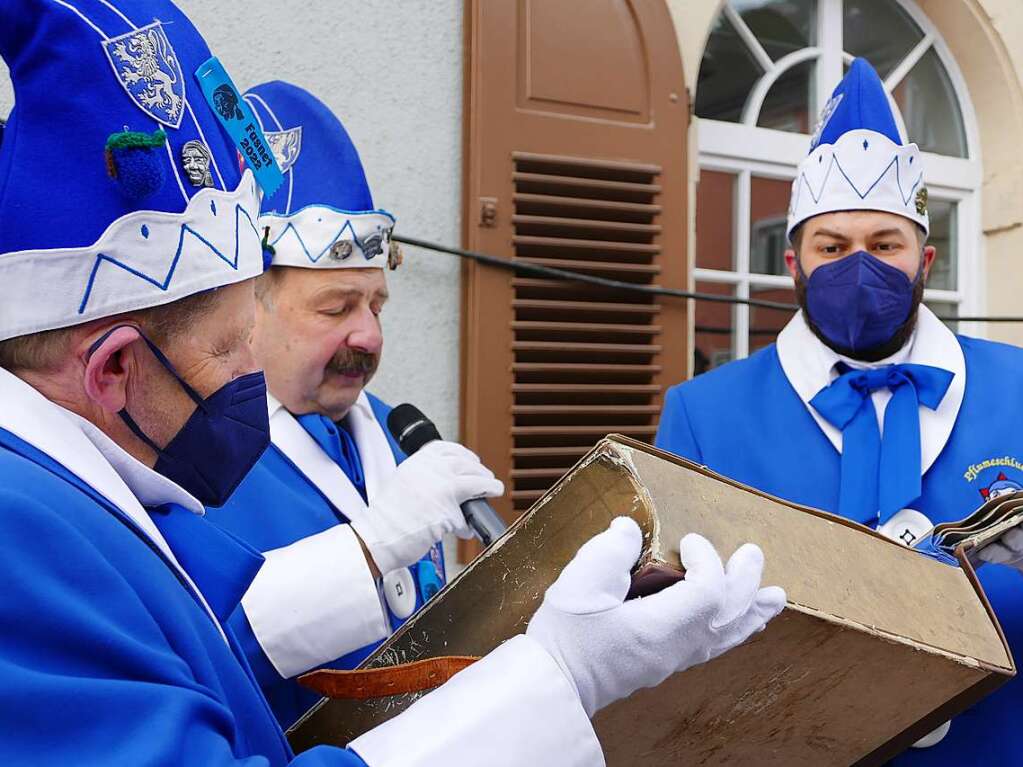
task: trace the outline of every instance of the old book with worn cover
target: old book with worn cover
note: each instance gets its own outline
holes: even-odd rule
[[[580,545],[619,515],[633,516],[645,531],[644,571],[679,567],[678,541],[690,530],[705,534],[725,557],[746,540],[760,544],[766,555],[765,584],[783,585],[790,600],[784,613],[743,646],[707,664],[677,674],[658,687],[640,691],[600,712],[593,721],[609,765],[661,764],[785,766],[878,765],[998,687],[1016,672],[1005,639],[964,555],[959,568],[933,560],[858,525],[820,511],[793,506],[737,484],[690,463],[624,438],[607,437],[506,533],[364,663],[377,668],[439,656],[481,656],[524,629],[546,590]],[[371,700],[324,700],[288,733],[298,752],[322,743],[343,744],[410,705],[414,693]]]

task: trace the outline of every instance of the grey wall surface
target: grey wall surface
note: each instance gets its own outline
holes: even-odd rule
[[[179,0],[178,5],[192,18],[241,90],[270,79],[283,79],[308,88],[338,113],[360,150],[376,205],[397,215],[399,232],[452,244],[459,244],[461,150],[462,4],[457,0],[285,0],[236,3],[220,0]],[[389,275],[392,298],[384,312],[385,352],[382,367],[371,389],[387,401],[413,401],[435,420],[443,435],[458,436],[459,264],[452,257],[407,249],[405,266]],[[0,62],[0,115],[6,115],[13,100],[6,69]]]

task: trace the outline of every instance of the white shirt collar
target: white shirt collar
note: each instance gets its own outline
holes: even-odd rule
[[[328,457],[292,414],[273,395],[268,395],[268,401],[272,442],[335,506],[351,519],[366,511],[368,506],[358,491],[336,463]],[[358,449],[366,482],[367,497],[372,501],[387,483],[397,467],[388,439],[381,424],[377,421],[367,394],[364,389],[344,420]]]
[[[79,426],[82,432],[110,464],[132,493],[144,507],[154,507],[169,503],[175,503],[200,515],[204,515],[205,509],[197,499],[171,480],[140,462],[117,445],[114,441],[95,425],[75,413],[61,408],[68,417]]]
[[[921,444],[921,474],[925,473],[941,453],[950,436],[963,400],[966,381],[965,359],[960,345],[954,334],[925,306],[920,305],[917,328],[912,338],[900,351],[883,361],[868,363],[843,358],[820,341],[808,327],[801,312],[797,313],[777,337],[777,349],[779,360],[786,377],[819,426],[838,451],[842,451],[842,433],[823,419],[809,403],[815,395],[837,377],[836,366],[841,361],[858,368],[871,368],[889,364],[910,363],[938,367],[952,372],[954,377],[937,411],[920,406]],[[880,419],[891,395],[887,389],[874,393],[873,400]]]
[[[50,457],[117,507],[145,533],[192,587],[223,636],[220,626],[201,593],[178,562],[173,552],[143,506],[175,502],[199,514],[204,511],[198,501],[176,485],[131,457],[91,423],[52,402],[27,383],[5,369],[0,368],[0,427],[19,437]]]

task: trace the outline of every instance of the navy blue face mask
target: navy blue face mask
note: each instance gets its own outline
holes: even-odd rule
[[[262,371],[246,374],[229,382],[205,399],[181,378],[171,363],[153,342],[143,335],[143,339],[157,358],[196,404],[196,409],[179,431],[164,448],[160,448],[146,435],[124,408],[118,413],[129,428],[158,455],[154,470],[171,480],[191,494],[205,506],[216,507],[223,505],[270,444],[270,432],[265,379]],[[115,327],[94,343],[90,354],[113,332]]]
[[[807,278],[800,268],[806,291],[806,305],[810,318],[819,331],[838,348],[858,352],[877,348],[889,342],[909,318],[914,306],[914,291],[922,275],[922,266],[913,281],[905,273],[864,251],[860,251],[830,263],[821,265]]]

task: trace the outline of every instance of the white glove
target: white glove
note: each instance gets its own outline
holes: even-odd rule
[[[1008,565],[1023,573],[1023,531],[1017,526],[1005,532],[998,540],[987,545],[978,552],[978,556],[983,562]]]
[[[613,701],[629,696],[637,689],[656,686],[673,674],[717,656],[738,645],[780,613],[786,602],[785,592],[779,587],[759,588],[764,558],[760,548],[749,543],[736,550],[726,568],[707,539],[690,533],[680,543],[682,562],[686,569],[686,579],[650,596],[626,602],[631,570],[641,554],[642,534],[636,522],[627,518],[614,519],[609,529],[585,543],[548,591],[525,632],[548,651],[574,685],[589,717]]]
[[[367,512],[350,524],[363,542],[381,573],[386,573],[413,564],[446,534],[452,533],[467,539],[472,534],[459,507],[461,503],[474,498],[502,496],[505,487],[473,452],[458,444],[437,440],[426,445],[399,465],[383,492],[372,501]]]

